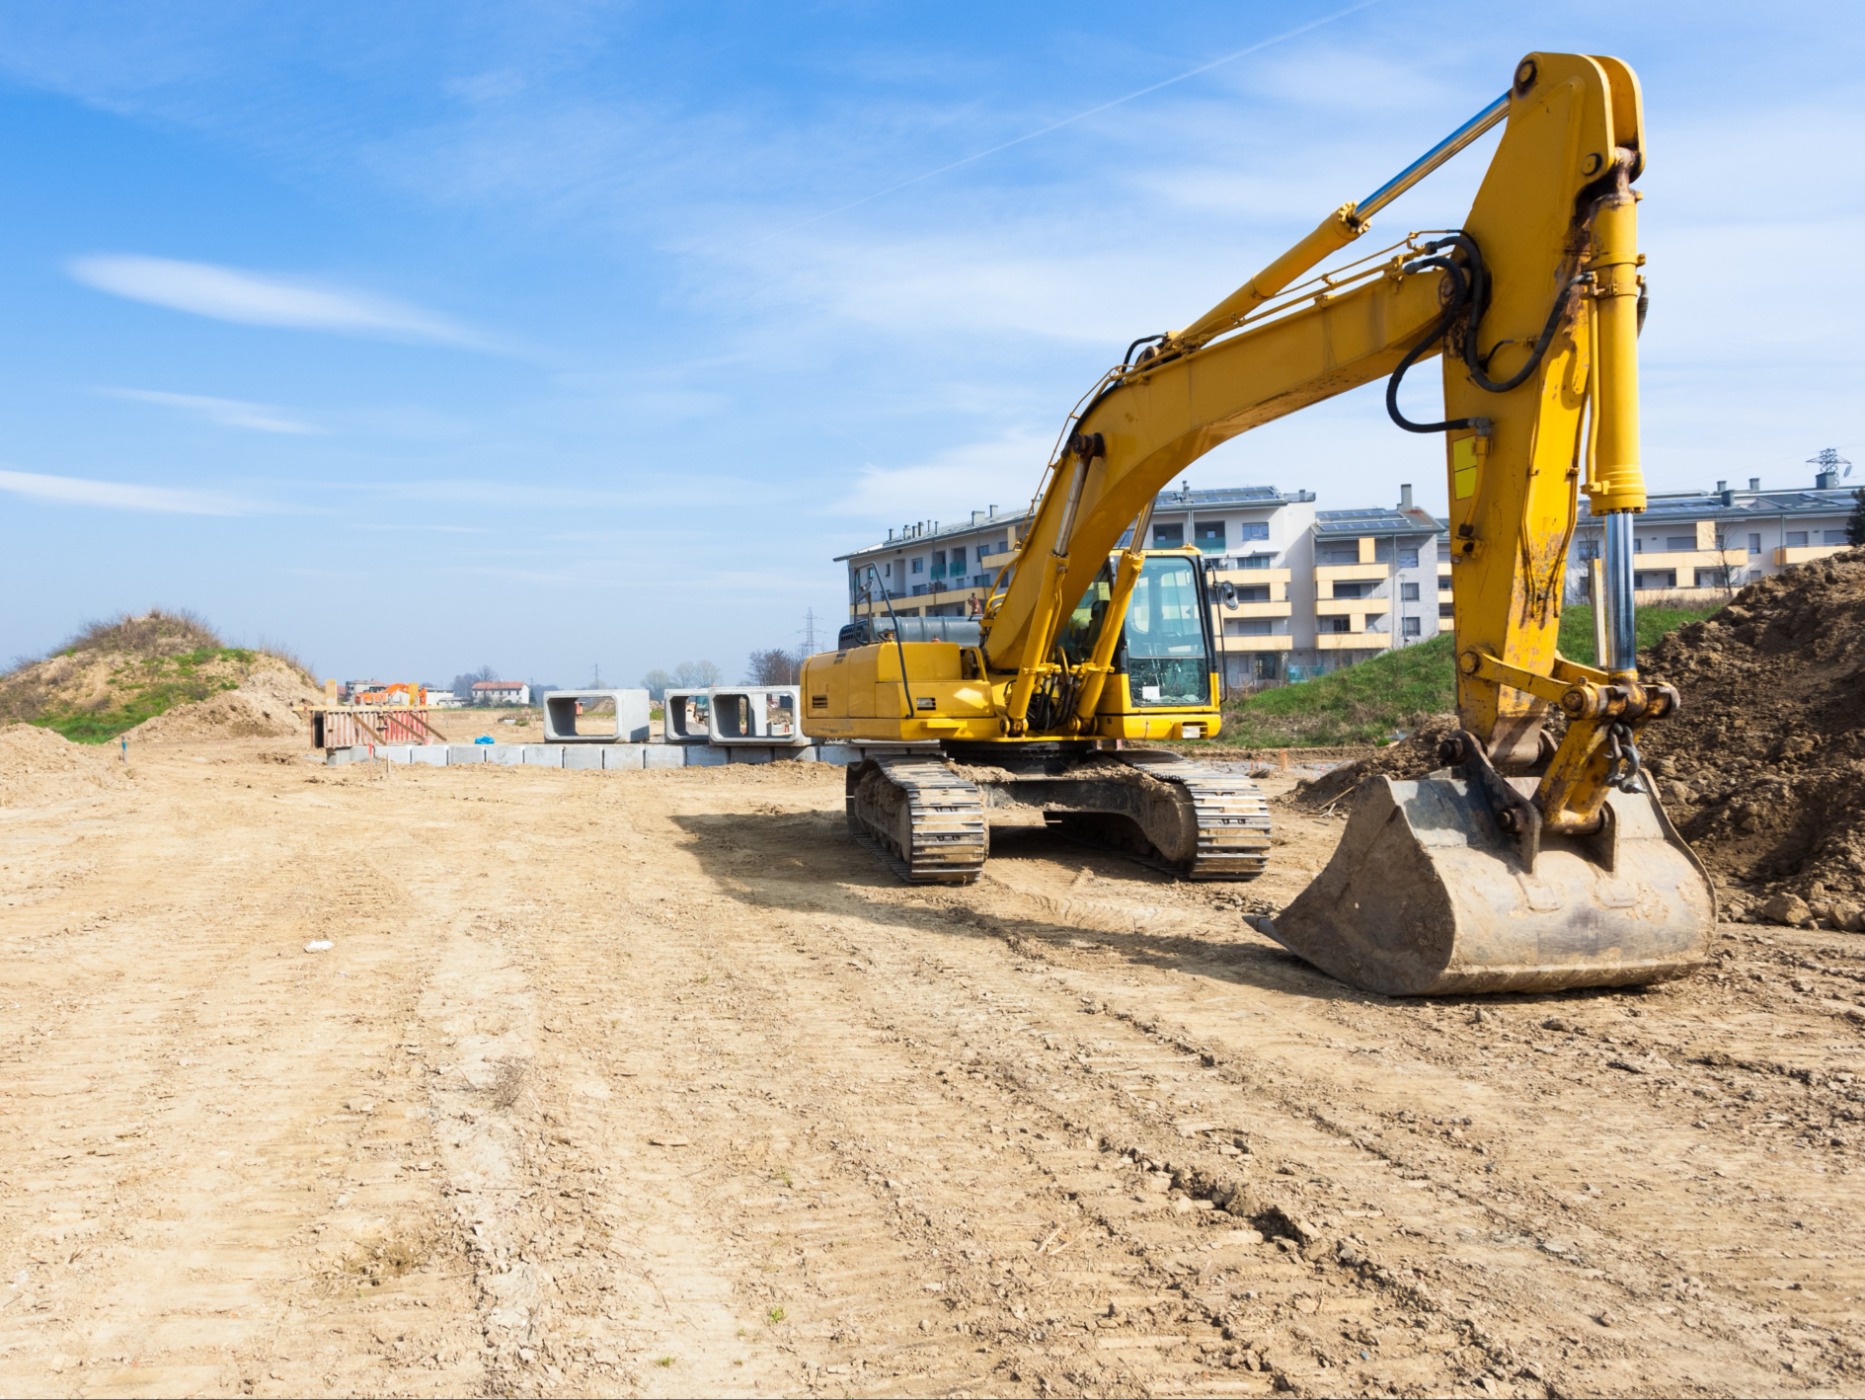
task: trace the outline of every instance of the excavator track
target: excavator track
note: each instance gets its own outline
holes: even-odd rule
[[[1138,750],[1102,755],[1100,761],[1116,763],[1172,790],[1172,811],[1161,811],[1158,803],[1150,803],[1130,822],[1111,823],[1093,814],[1051,812],[1046,817],[1055,829],[1084,845],[1116,851],[1140,863],[1190,881],[1248,881],[1265,873],[1271,844],[1267,799],[1249,777],[1165,751]]]
[[[871,758],[851,767],[847,772],[846,807],[849,829],[858,841],[882,857],[897,874],[912,884],[969,884],[977,879],[989,851],[982,790],[936,758]]]
[[[1271,843],[1268,804],[1258,785],[1248,777],[1173,754],[1142,751],[1115,756],[1150,777],[1179,787],[1191,804],[1196,826],[1196,850],[1189,860],[1172,860],[1162,855],[1141,856],[1145,862],[1189,880],[1251,881],[1266,871]]]

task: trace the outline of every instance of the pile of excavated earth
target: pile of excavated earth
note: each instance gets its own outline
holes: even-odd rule
[[[1669,811],[1716,878],[1731,918],[1865,931],[1865,549],[1854,549],[1747,586],[1720,613],[1666,637],[1640,662],[1650,675],[1678,686],[1683,701],[1678,716],[1647,728],[1644,747]]]
[[[1721,612],[1669,635],[1639,659],[1643,675],[1678,686],[1682,702],[1678,715],[1646,728],[1641,744],[1667,810],[1712,873],[1728,918],[1865,932],[1865,547],[1749,584]],[[1416,778],[1437,767],[1437,745],[1456,720],[1446,715],[1380,755],[1344,767],[1302,787],[1292,800],[1298,807],[1344,814],[1346,795],[1365,777]]]
[[[208,626],[190,615],[157,611],[91,624],[57,651],[0,676],[0,724],[23,721],[86,743],[109,741],[121,735],[133,743],[232,738],[284,738],[299,732],[304,725],[292,706],[320,698],[307,675],[297,665],[263,650],[227,646]]]
[[[108,761],[109,755],[71,742],[46,728],[27,724],[0,725],[0,807],[19,807],[58,803],[94,794],[121,781],[116,766]]]

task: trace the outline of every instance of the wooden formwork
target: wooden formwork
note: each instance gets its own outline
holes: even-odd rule
[[[395,744],[441,744],[447,741],[427,720],[427,707],[325,707],[308,708],[312,747],[329,750],[359,746]]]

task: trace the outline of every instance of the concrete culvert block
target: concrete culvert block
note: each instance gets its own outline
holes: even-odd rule
[[[522,745],[523,765],[559,768],[564,767],[564,747],[560,745],[545,745]]]
[[[688,752],[704,751],[681,745],[646,745],[641,752],[641,766],[648,769],[667,768],[677,768],[686,766]]]
[[[411,746],[411,760],[416,765],[445,766],[449,761],[449,746],[437,744]]]
[[[663,736],[666,743],[673,744],[707,743],[710,737],[710,692],[706,690],[686,689],[670,689],[664,693],[663,710]]]
[[[446,761],[449,765],[470,764],[484,764],[487,760],[487,753],[491,746],[469,744],[465,745],[450,745],[446,747]]]
[[[703,745],[688,745],[684,751],[684,761],[686,766],[724,766],[732,760],[729,750]]]
[[[852,765],[861,761],[862,755],[859,749],[847,744],[828,742],[820,745],[818,749],[818,759],[822,762],[846,766]]]
[[[412,760],[412,745],[381,745],[376,748],[376,757],[391,764],[408,765]]]
[[[599,755],[602,767],[606,770],[619,770],[634,771],[644,767],[644,755],[649,746],[640,744],[616,744],[588,750]]]
[[[773,761],[774,751],[768,747],[761,746],[757,747],[734,747],[726,750],[731,763],[758,763],[767,764]]]
[[[555,743],[598,743],[645,742],[650,738],[649,697],[645,689],[546,691],[542,702],[546,742]]]
[[[589,745],[569,745],[564,748],[562,766],[567,769],[602,771],[603,765],[603,751],[601,747]]]
[[[523,763],[524,745],[494,744],[485,747],[487,754],[487,763],[504,766],[518,766]]]
[[[810,741],[802,731],[800,686],[763,686],[759,687],[715,687],[711,692],[711,742],[721,745],[806,746]]]

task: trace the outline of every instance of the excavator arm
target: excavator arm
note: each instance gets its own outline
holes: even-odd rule
[[[1638,453],[1636,337],[1640,285],[1631,181],[1644,159],[1639,92],[1631,71],[1616,59],[1534,53],[1520,64],[1512,89],[1374,196],[1333,212],[1313,233],[1209,312],[1110,373],[1073,419],[1040,493],[1031,524],[986,611],[985,651],[993,673],[1014,674],[1003,701],[1007,728],[1022,733],[1034,689],[1066,664],[1055,647],[1062,623],[1130,526],[1137,552],[1152,498],[1189,463],[1235,435],[1442,353],[1446,413],[1440,424],[1411,424],[1391,401],[1400,426],[1447,434],[1460,711],[1484,758],[1519,769],[1544,758],[1542,733],[1551,704],[1567,716],[1566,736],[1532,802],[1543,828],[1577,835],[1597,830],[1608,782],[1636,752],[1632,731],[1674,704],[1671,692],[1639,684],[1629,648],[1586,668],[1555,653],[1562,582],[1583,488],[1612,533],[1646,504]],[[1435,238],[1419,238],[1284,295],[1287,286],[1364,233],[1373,212],[1498,122],[1507,125],[1463,228]],[[1102,646],[1076,679],[1078,723],[1086,721],[1112,655]],[[1613,613],[1613,638],[1631,638],[1629,608]],[[1124,600],[1118,588],[1105,626],[1117,630]]]

